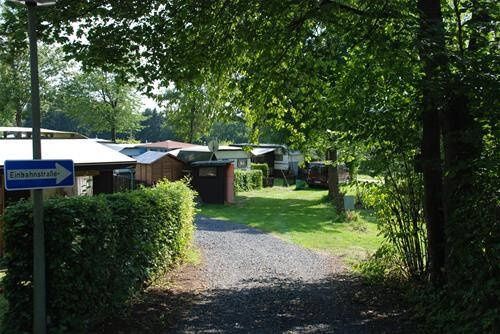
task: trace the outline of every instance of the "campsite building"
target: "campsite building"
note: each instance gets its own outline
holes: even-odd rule
[[[245,151],[240,147],[229,146],[221,145],[215,153],[212,153],[207,146],[196,145],[191,147],[170,151],[168,153],[179,158],[181,160],[188,164],[199,161],[216,160],[227,160],[233,162],[235,169],[250,169],[251,159],[249,153]]]
[[[181,179],[185,175],[187,166],[183,161],[172,155],[167,152],[152,151],[148,151],[136,157],[137,162],[135,175],[135,179],[140,183],[148,185],[152,185],[165,178],[171,181],[175,181]]]
[[[301,164],[304,160],[304,156],[301,152],[288,149],[285,145],[273,144],[233,144],[230,146],[239,147],[251,147],[251,161],[254,163],[265,163],[269,166],[271,176],[279,176],[287,174],[290,175],[297,176],[300,162]]]
[[[48,189],[44,191],[44,198],[56,195],[89,195],[103,193],[112,193],[114,189],[114,181],[113,170],[134,167],[136,163],[134,159],[119,153],[81,135],[73,133],[41,129],[41,143],[42,159],[72,159],[75,167],[75,186],[66,188]],[[25,190],[15,191],[6,191],[4,185],[4,160],[32,160],[32,153],[31,128],[10,128],[0,127],[0,215],[3,211],[3,208],[10,202],[29,197],[31,192]]]

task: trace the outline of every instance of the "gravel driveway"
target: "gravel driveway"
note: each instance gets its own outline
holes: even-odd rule
[[[196,242],[202,252],[204,263],[199,269],[198,275],[203,281],[203,287],[197,293],[193,293],[191,304],[175,327],[167,331],[179,333],[397,333],[410,332],[399,320],[400,315],[392,306],[372,296],[368,297],[369,302],[363,300],[366,288],[362,283],[346,274],[340,260],[332,256],[304,249],[257,230],[242,225],[198,217],[197,222]]]

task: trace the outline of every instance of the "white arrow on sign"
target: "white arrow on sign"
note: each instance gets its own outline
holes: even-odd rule
[[[55,169],[25,169],[9,170],[7,174],[7,180],[25,180],[48,179],[56,179],[56,184],[58,184],[64,180],[73,173],[66,168],[55,162]]]

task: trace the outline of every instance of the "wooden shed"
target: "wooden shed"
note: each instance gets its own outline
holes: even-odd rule
[[[184,175],[183,171],[187,167],[184,162],[174,156],[170,155],[166,152],[148,151],[134,158],[137,160],[135,179],[140,182],[148,185],[152,185],[164,178],[173,181],[181,179]]]
[[[234,164],[229,160],[219,160],[215,161],[211,161],[200,161],[192,163],[192,183],[194,188],[200,196],[203,202],[208,203],[217,204],[234,203]]]

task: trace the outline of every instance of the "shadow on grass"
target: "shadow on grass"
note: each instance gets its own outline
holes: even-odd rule
[[[302,198],[280,198],[253,196],[238,196],[235,204],[231,205],[214,205],[204,204],[201,208],[201,214],[210,217],[225,219],[238,223],[249,225],[263,230],[269,232],[277,231],[278,232],[286,231],[291,232],[316,232],[327,231],[334,234],[343,222],[335,213],[333,208],[323,197],[311,199],[306,195]],[[361,217],[369,223],[374,223],[374,218],[366,211],[360,211]],[[303,190],[304,193],[311,192],[317,192],[317,190]]]
[[[309,333],[411,333],[415,332],[413,325],[407,319],[397,298],[391,297],[391,293],[366,286],[355,278],[341,275],[315,282],[274,280],[260,281],[246,280],[242,281],[238,288],[210,290],[199,293],[183,292],[179,293],[157,290],[148,291],[142,302],[135,304],[127,318],[115,319],[95,333],[214,333],[281,333],[286,332]]]

